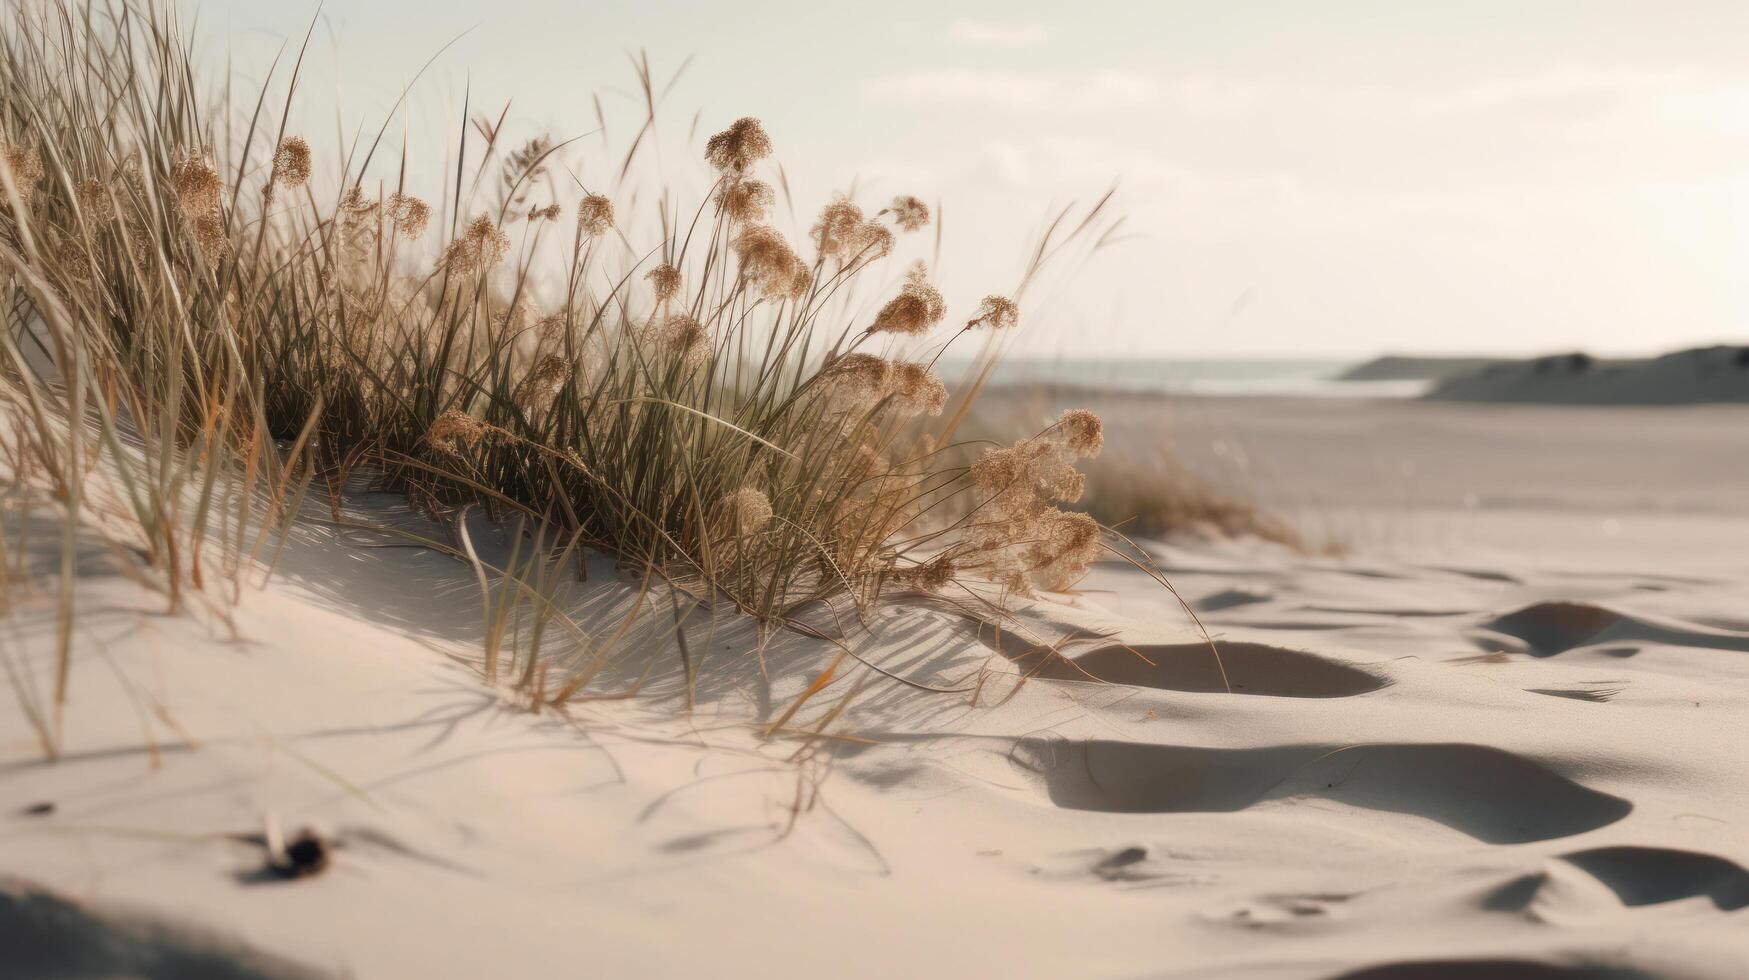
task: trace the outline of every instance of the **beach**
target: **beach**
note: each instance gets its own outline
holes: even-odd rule
[[[645,617],[620,640],[590,699],[535,713],[479,681],[480,596],[468,563],[378,535],[301,521],[264,588],[249,587],[232,612],[171,615],[123,574],[83,575],[63,758],[45,763],[19,717],[0,715],[1,945],[36,936],[14,976],[164,975],[164,963],[201,963],[211,976],[476,976],[492,974],[629,976],[930,975],[1239,977],[1736,976],[1749,951],[1749,797],[1740,760],[1749,702],[1749,464],[1739,450],[1749,408],[1508,406],[1369,399],[1205,398],[991,391],[986,404],[1027,423],[1070,399],[1105,416],[1108,457],[1164,444],[1207,481],[1285,514],[1322,547],[1308,553],[1250,539],[1143,542],[1168,587],[1134,564],[1105,560],[1071,593],[1046,593],[1016,611],[1023,627],[995,634],[936,602],[884,602],[848,656],[804,635],[761,636],[743,616]],[[639,575],[597,555],[562,599],[596,640],[614,633],[639,594]],[[44,670],[51,656],[53,601],[17,599],[3,642]],[[332,846],[325,869],[301,878],[274,873],[265,837],[309,827]],[[346,504],[355,517],[410,528],[425,520],[388,495],[359,494]],[[509,540],[474,511],[472,539],[490,559]],[[690,705],[676,629],[699,679]]]
[[[1739,980],[1749,959],[1749,351],[1743,288],[1749,6],[1373,4],[813,5],[324,3],[0,0],[0,980],[278,980],[514,977],[1381,980]]]

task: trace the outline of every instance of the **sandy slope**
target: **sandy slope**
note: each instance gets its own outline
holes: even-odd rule
[[[1616,471],[1649,487],[1632,508],[1573,478],[1568,500],[1513,440],[1558,444],[1568,418],[1525,410],[1494,444],[1453,440],[1485,478],[1536,489],[1530,501],[1450,506],[1373,504],[1391,491],[1353,472],[1358,548],[1346,558],[1306,558],[1257,544],[1160,548],[1157,556],[1219,642],[1220,668],[1170,597],[1133,569],[1102,565],[1077,594],[1029,610],[1030,636],[983,634],[943,610],[889,610],[858,654],[917,683],[978,692],[929,695],[847,669],[831,691],[867,684],[824,741],[757,736],[831,656],[800,638],[773,642],[762,678],[744,622],[689,621],[690,650],[707,651],[696,710],[684,712],[675,646],[652,624],[599,684],[610,692],[646,678],[639,699],[585,703],[565,716],[518,714],[480,684],[471,663],[481,623],[470,570],[448,558],[309,526],[294,541],[271,588],[247,596],[231,634],[192,617],[165,617],[126,579],[87,578],[66,761],[41,764],[15,714],[0,710],[0,870],[81,904],[78,914],[14,883],[0,902],[0,975],[175,975],[188,956],[233,976],[729,975],[1192,976],[1738,976],[1749,951],[1749,785],[1742,778],[1749,703],[1749,494],[1725,461],[1703,507],[1619,462]],[[342,846],[328,873],[290,883],[262,874],[262,816],[330,833]],[[1391,443],[1395,407],[1343,406],[1357,430],[1325,416],[1327,450],[1338,459],[1361,439],[1381,459],[1427,452],[1415,429]],[[590,623],[615,624],[635,585],[601,562],[567,600]],[[1286,416],[1239,403],[1203,408],[1205,424],[1263,444]],[[39,599],[6,623],[6,652],[45,662],[50,608]],[[1618,430],[1619,460],[1664,452],[1659,418]],[[1422,424],[1472,425],[1461,405]],[[1438,960],[1471,964],[1418,974],[1402,964]],[[819,720],[823,704],[803,709],[793,729]],[[94,967],[62,972],[74,948]]]

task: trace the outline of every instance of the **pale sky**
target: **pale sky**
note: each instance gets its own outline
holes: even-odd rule
[[[403,84],[444,44],[465,31],[416,88],[412,141],[447,139],[465,86],[495,111],[512,97],[511,124],[563,138],[594,130],[593,92],[623,119],[633,112],[627,52],[644,49],[661,77],[694,58],[664,106],[672,136],[662,153],[680,153],[694,112],[705,135],[743,114],[762,118],[799,199],[810,211],[855,180],[867,204],[904,191],[946,204],[943,286],[959,306],[1012,286],[1041,219],[1053,203],[1093,199],[1115,178],[1131,238],[1061,284],[1028,317],[1020,349],[1043,356],[1357,356],[1380,352],[1652,351],[1687,344],[1749,340],[1749,3],[1591,0],[1077,2],[691,3],[668,0],[332,0],[313,43],[306,107],[331,113],[337,83],[346,126],[377,125]],[[196,11],[207,50],[263,67],[281,38],[300,38],[315,5],[284,0],[209,0]]]

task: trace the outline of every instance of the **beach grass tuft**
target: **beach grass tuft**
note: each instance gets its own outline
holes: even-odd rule
[[[1054,216],[1012,287],[954,315],[922,259],[910,258],[938,215],[913,195],[868,204],[842,193],[787,234],[774,217],[790,185],[773,158],[779,141],[750,116],[690,144],[690,196],[649,158],[663,88],[644,59],[635,63],[644,115],[623,152],[535,134],[513,140],[503,111],[465,105],[453,139],[435,154],[391,149],[390,120],[346,146],[321,147],[291,128],[304,48],[288,45],[251,105],[204,79],[174,6],[142,0],[8,0],[0,51],[0,389],[14,485],[27,475],[72,521],[88,506],[96,473],[136,530],[140,559],[159,576],[171,607],[217,580],[237,580],[309,492],[327,493],[334,508],[361,477],[444,516],[478,505],[502,523],[518,522],[543,560],[602,550],[693,595],[780,627],[814,602],[862,614],[886,595],[964,589],[981,600],[1073,585],[1107,540],[1093,520],[1064,509],[1082,490],[1076,464],[1099,451],[1099,419],[1079,412],[1011,446],[966,447],[954,434],[1048,263],[1099,248],[1111,198]],[[479,559],[491,676],[499,674],[494,640],[519,597],[550,592],[550,574],[493,589]],[[950,345],[975,346],[973,371],[953,388],[932,369]],[[442,170],[416,174],[413,159],[443,159]],[[65,650],[52,703],[65,699]]]

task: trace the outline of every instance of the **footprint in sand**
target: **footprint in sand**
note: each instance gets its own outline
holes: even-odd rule
[[[1552,839],[1586,832],[1619,821],[1633,809],[1630,801],[1591,789],[1526,758],[1496,748],[1470,744],[1373,744],[1357,746],[1287,745],[1246,749],[1223,749],[1099,740],[1079,742],[1040,738],[1019,740],[1009,752],[1013,765],[1040,778],[1051,801],[1062,808],[1119,813],[1235,812],[1266,801],[1316,797],[1362,808],[1420,816],[1489,843],[1508,844]]]
[[[1226,693],[1307,698],[1347,697],[1379,690],[1391,683],[1388,679],[1361,668],[1311,653],[1258,643],[1229,641],[1195,642],[1172,644],[1110,644],[1071,657],[1044,645],[1029,643],[1012,634],[1002,634],[1000,638],[981,634],[980,639],[1017,664],[1028,676],[1053,681],[1099,682],[1195,693]]]
[[[1187,873],[1183,860],[1144,844],[1134,843],[1113,847],[1097,847],[1068,852],[1032,869],[1034,873],[1062,879],[1093,879],[1121,886],[1151,885],[1155,886],[1197,883],[1205,883],[1211,879],[1205,874]]]
[[[1089,867],[1092,873],[1106,881],[1127,881],[1146,880],[1159,876],[1145,868],[1150,854],[1145,846],[1134,845],[1103,855]]]
[[[1628,909],[1705,897],[1717,911],[1731,912],[1749,906],[1749,871],[1731,860],[1702,852],[1644,846],[1609,846],[1564,854],[1547,870],[1517,877],[1483,896],[1481,907],[1492,911],[1553,913],[1559,911],[1595,912],[1610,906],[1612,899]]]
[[[1543,688],[1525,689],[1526,693],[1592,703],[1608,703],[1625,690],[1625,687],[1615,686],[1595,686],[1583,688]]]
[[[1657,904],[1704,896],[1720,911],[1732,911],[1749,906],[1749,872],[1734,862],[1714,855],[1684,850],[1637,846],[1612,846],[1565,854],[1561,859],[1593,876],[1614,892],[1624,905],[1632,907]]]
[[[1496,570],[1467,568],[1452,566],[1430,565],[1424,567],[1429,570],[1461,576],[1480,581],[1514,585],[1524,584],[1521,579],[1508,573]]]
[[[1651,974],[1627,968],[1578,963],[1553,964],[1521,959],[1470,959],[1466,960],[1431,960],[1399,962],[1366,967],[1332,976],[1327,980],[1502,980],[1507,977],[1513,980],[1651,980]]]
[[[1330,893],[1264,895],[1205,913],[1204,917],[1212,921],[1254,930],[1285,931],[1309,931],[1321,928],[1341,915],[1343,904],[1354,898],[1353,894]]]
[[[1621,641],[1652,642],[1672,645],[1749,652],[1749,636],[1675,621],[1665,621],[1627,615],[1605,607],[1583,602],[1551,601],[1533,604],[1498,617],[1482,625],[1487,630],[1524,641],[1532,656],[1547,657],[1578,648],[1608,642],[1617,644],[1604,652],[1618,656],[1632,654],[1619,651],[1638,652],[1636,647],[1621,645]]]
[[[1210,594],[1199,599],[1191,604],[1199,612],[1209,613],[1254,604],[1268,602],[1274,597],[1270,594],[1260,591],[1235,587]]]

